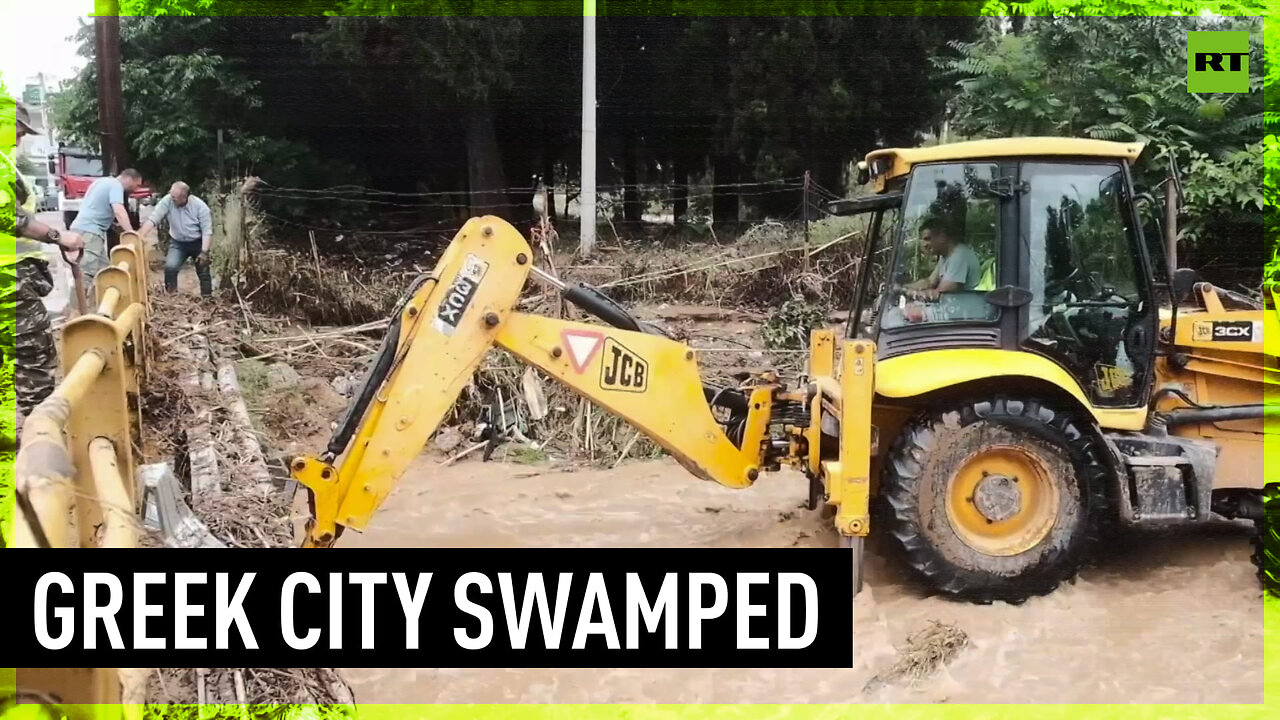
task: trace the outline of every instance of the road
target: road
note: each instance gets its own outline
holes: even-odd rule
[[[854,606],[856,668],[839,670],[739,669],[348,668],[341,671],[360,703],[682,703],[938,702],[961,703],[1257,703],[1263,700],[1263,605],[1246,535],[1239,526],[1224,524],[1196,531],[1129,538],[1102,553],[1073,583],[1021,605],[970,605],[929,595],[877,541],[867,559],[867,587]],[[670,460],[626,463],[615,469],[549,467],[465,461],[443,468],[436,457],[424,456],[415,461],[365,533],[346,533],[342,546],[372,548],[407,547],[834,547],[835,535],[818,513],[797,508],[807,492],[806,479],[793,472],[770,474],[751,489],[735,491],[695,480]],[[947,667],[916,685],[896,684],[877,690],[864,689],[872,676],[892,663],[905,638],[936,620],[956,626],[969,636],[969,646]]]

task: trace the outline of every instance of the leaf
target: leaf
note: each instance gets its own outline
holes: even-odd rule
[[[1181,125],[1169,125],[1170,129],[1179,132],[1189,138],[1196,140],[1203,140],[1207,138],[1205,134],[1185,127]]]

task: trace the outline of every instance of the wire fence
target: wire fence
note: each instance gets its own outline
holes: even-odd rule
[[[535,203],[543,187],[514,186],[477,191],[457,190],[392,191],[353,185],[310,188],[279,186],[260,181],[255,190],[261,217],[280,226],[303,231],[368,236],[415,236],[455,233],[473,213],[500,214],[519,224],[522,219],[537,220]],[[641,183],[600,185],[596,187],[597,225],[619,228],[698,226],[763,220],[794,221],[820,216],[821,210],[805,212],[808,204],[840,197],[801,176],[787,176],[749,182],[717,183]],[[545,188],[551,220],[563,226],[580,220],[580,185],[562,184]],[[723,202],[731,203],[738,216],[727,222],[715,206]]]

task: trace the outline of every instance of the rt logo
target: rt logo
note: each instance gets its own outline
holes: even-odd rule
[[[1190,93],[1249,93],[1249,33],[1245,31],[1189,31],[1187,35],[1187,88]]]

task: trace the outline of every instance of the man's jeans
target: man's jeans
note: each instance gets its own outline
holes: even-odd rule
[[[179,271],[186,260],[194,258],[202,296],[210,296],[212,292],[212,283],[210,267],[207,255],[201,255],[201,241],[186,242],[170,239],[168,252],[165,264],[165,287],[170,293],[177,290],[177,279]]]

